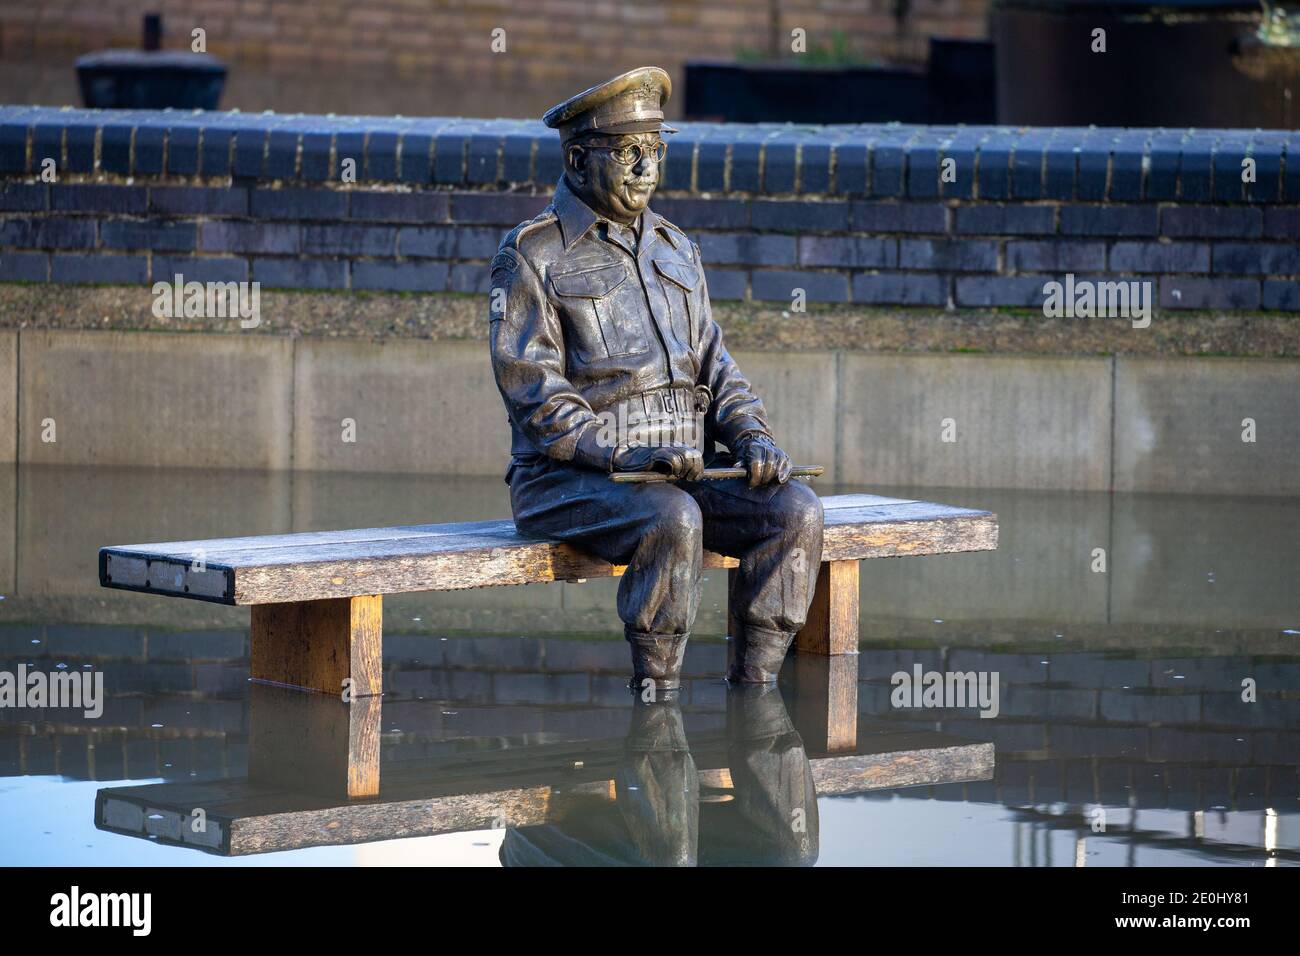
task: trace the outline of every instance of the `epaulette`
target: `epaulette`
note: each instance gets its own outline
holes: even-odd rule
[[[671,234],[668,240],[676,249],[680,244],[674,236],[678,237],[689,246],[692,242],[682,229],[664,217],[656,213],[658,225],[666,228]]]
[[[553,210],[548,207],[535,217],[518,225],[507,234],[502,241],[500,248],[503,250],[509,248],[518,249],[522,240],[528,235],[539,228],[555,221],[557,217]]]
[[[518,225],[504,237],[490,266],[490,273],[494,276],[501,268],[513,274],[518,268],[524,256],[519,244],[528,234],[556,220],[554,212],[548,209],[532,219]]]
[[[505,248],[498,252],[491,262],[490,272],[494,277],[499,269],[504,269],[509,272],[513,272],[518,268],[519,262],[519,253],[513,248]]]
[[[682,229],[661,215],[656,214],[661,224],[665,225],[683,237],[689,240],[689,238]]]

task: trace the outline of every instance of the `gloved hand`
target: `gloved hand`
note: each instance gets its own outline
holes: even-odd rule
[[[785,484],[789,479],[793,466],[792,461],[786,453],[777,447],[770,437],[759,433],[741,438],[737,443],[738,447],[733,450],[737,464],[746,468],[748,473],[748,486],[757,487],[775,482]]]
[[[698,480],[704,472],[704,461],[701,452],[696,448],[681,446],[665,446],[661,447],[636,446],[619,448],[613,456],[613,470],[618,471],[657,471],[679,479]]]

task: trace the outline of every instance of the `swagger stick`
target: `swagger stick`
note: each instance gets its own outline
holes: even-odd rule
[[[657,472],[619,472],[612,475],[613,481],[621,483],[646,483],[672,481],[677,480],[671,476]],[[736,478],[745,478],[749,475],[747,469],[742,467],[706,468],[700,480],[718,480]],[[791,469],[790,478],[811,478],[821,476],[825,470],[823,466],[797,466]]]

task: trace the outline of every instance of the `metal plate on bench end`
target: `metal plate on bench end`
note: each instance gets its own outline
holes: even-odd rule
[[[229,600],[230,576],[228,569],[169,559],[147,557],[136,555],[106,552],[101,563],[101,582],[104,586],[224,602]]]

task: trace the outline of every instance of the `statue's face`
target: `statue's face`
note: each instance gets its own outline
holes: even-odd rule
[[[659,132],[595,138],[569,147],[567,157],[570,182],[581,197],[598,213],[620,223],[629,224],[646,208],[659,180],[661,163],[658,154],[662,142]]]

